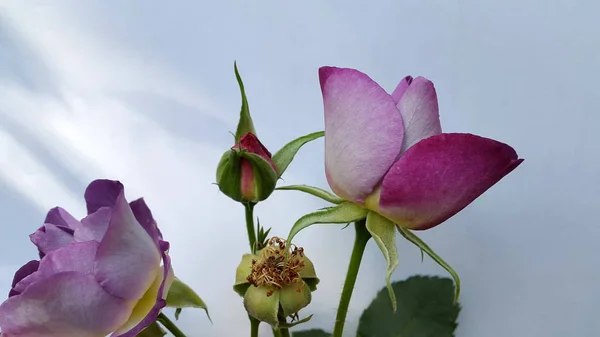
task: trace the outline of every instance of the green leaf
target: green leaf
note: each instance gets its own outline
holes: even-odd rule
[[[162,329],[158,323],[154,322],[147,327],[135,336],[138,337],[162,337],[166,335],[166,332]]]
[[[394,313],[390,307],[386,289],[382,289],[370,305],[362,314],[360,318],[357,335],[363,337],[453,337],[457,325],[456,321],[461,307],[453,301],[454,288],[452,281],[448,278],[415,276],[403,281],[392,283],[393,290],[400,294],[397,304],[398,310]]]
[[[294,223],[288,235],[287,242],[291,243],[294,236],[302,230],[315,224],[345,224],[349,222],[354,222],[363,219],[367,216],[368,211],[351,202],[344,202],[339,205],[327,208],[323,210],[308,214],[303,216]]]
[[[320,198],[324,200],[335,204],[339,204],[345,201],[336,195],[330,192],[320,188],[307,185],[290,185],[288,186],[284,186],[276,188],[276,190],[294,190],[304,192]]]
[[[387,263],[386,276],[386,283],[394,313],[397,310],[396,305],[396,297],[390,281],[393,272],[399,264],[395,240],[395,224],[389,220],[374,212],[369,212],[367,216],[366,225],[367,229],[379,247],[385,258]]]
[[[292,337],[329,337],[332,335],[331,334],[319,329],[310,329],[312,330],[296,331],[292,333]]]
[[[239,122],[238,123],[237,130],[235,136],[235,140],[236,144],[239,142],[241,137],[248,133],[256,134],[252,119],[250,115],[248,103],[247,98],[245,92],[244,85],[240,75],[238,71],[236,62],[234,62],[234,68],[235,74],[241,93],[242,99],[242,103]]]
[[[460,294],[460,279],[458,275],[450,265],[446,262],[438,255],[430,247],[411,231],[407,229],[397,225],[398,230],[403,236],[405,238],[414,244],[432,258],[433,260],[450,273],[456,285],[456,289],[454,299],[455,302],[457,302]]]
[[[184,283],[179,279],[176,276],[169,290],[166,301],[167,301],[167,307],[174,307],[179,309],[184,308],[199,308],[204,309],[210,321],[210,316],[206,305],[200,297],[195,293],[193,289]],[[176,318],[180,315],[176,314]]]
[[[271,157],[277,169],[278,174],[278,178],[280,178],[291,162],[296,154],[302,146],[306,143],[324,136],[324,131],[319,131],[298,138],[292,141],[287,144]]]

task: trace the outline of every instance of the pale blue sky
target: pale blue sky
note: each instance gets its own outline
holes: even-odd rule
[[[0,213],[3,219],[3,243],[0,253],[0,289],[8,289],[14,270],[37,255],[27,236],[39,226],[47,209],[59,204],[80,217],[84,212],[82,193],[89,180],[102,177],[123,180],[129,199],[145,196],[170,244],[176,273],[195,288],[209,305],[214,324],[210,324],[202,311],[184,310],[180,326],[191,336],[246,336],[248,328],[240,298],[232,290],[234,271],[246,247],[243,210],[212,186],[217,159],[230,145],[241,100],[231,65],[236,59],[246,85],[251,110],[261,141],[274,152],[293,137],[323,129],[322,104],[317,75],[318,66],[333,65],[361,69],[390,91],[405,74],[426,76],[437,85],[443,129],[447,132],[469,132],[507,142],[527,161],[457,216],[421,236],[461,274],[463,288],[457,337],[542,336],[546,337],[593,336],[600,334],[600,280],[598,207],[600,188],[599,100],[596,91],[600,74],[600,25],[596,21],[600,7],[595,1],[535,0],[478,1],[472,0],[290,1],[55,1],[4,0],[0,4]],[[320,225],[303,232],[295,238],[312,258],[322,282],[305,314],[316,314],[307,327],[331,329],[354,231]],[[277,192],[256,210],[263,224],[274,227],[273,234],[284,236],[295,219],[325,204],[294,192]],[[384,283],[385,265],[377,246],[369,244],[349,314],[347,336],[354,336],[357,318]],[[305,183],[327,188],[323,170],[323,145],[321,139],[303,149],[284,177],[286,183]],[[430,260],[421,263],[418,250],[399,238],[400,265],[392,278],[401,280],[412,274],[447,274]]]

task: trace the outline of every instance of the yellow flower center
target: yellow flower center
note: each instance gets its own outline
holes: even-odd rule
[[[258,260],[253,258],[251,272],[247,279],[248,282],[257,287],[264,285],[272,286],[278,289],[293,283],[303,283],[300,273],[304,266],[304,261],[303,248],[292,245],[288,248],[284,239],[273,237],[268,242],[265,248],[260,251]],[[292,247],[286,263],[286,251]]]

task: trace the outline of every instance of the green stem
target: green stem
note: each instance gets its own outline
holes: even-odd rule
[[[254,255],[255,251],[256,239],[256,235],[254,225],[254,217],[253,215],[254,203],[245,203],[244,206],[245,210],[245,214],[246,224],[249,242],[250,250]],[[251,328],[250,337],[258,337],[260,321],[248,315],[250,322]]]
[[[251,324],[251,331],[250,336],[253,337],[258,337],[260,321],[250,316],[248,316]]]
[[[162,313],[161,312],[158,316],[157,320],[170,332],[176,337],[186,337],[186,336],[167,316]]]
[[[279,330],[281,334],[281,337],[290,337],[290,334],[289,329],[285,328],[283,328]]]
[[[254,224],[254,220],[253,211],[255,204],[253,203],[246,203],[244,204],[245,210],[246,223],[247,229],[249,242],[251,251],[254,255],[255,252],[256,246],[256,236]]]
[[[282,337],[282,335],[280,331],[281,330],[276,329],[272,329],[273,335],[275,337]]]
[[[355,226],[356,236],[343,288],[338,308],[332,337],[342,337],[344,327],[351,297],[353,292],[365,247],[371,236],[366,227],[365,220],[355,222]]]

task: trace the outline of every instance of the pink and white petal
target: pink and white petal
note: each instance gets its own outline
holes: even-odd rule
[[[375,82],[365,74],[353,69],[330,67],[323,67],[318,70],[323,97],[325,120],[325,162],[327,179],[332,190],[341,197],[361,204],[379,182],[398,156],[402,144],[404,129],[402,118],[391,96]]]
[[[46,223],[34,233],[30,235],[30,239],[38,248],[41,253],[46,254],[51,251],[67,245],[74,241],[73,235],[73,231],[69,228],[48,223]]]
[[[123,185],[119,181],[102,179],[98,179],[91,182],[86,189],[84,196],[88,213],[89,214],[96,212],[100,207],[112,207],[114,206],[119,195],[124,189]]]
[[[81,220],[81,227],[76,229],[74,233],[74,239],[79,242],[92,241],[100,242],[104,236],[108,228],[112,214],[112,207],[100,207],[95,212],[90,214]]]
[[[393,99],[395,104],[397,104],[413,80],[412,76],[407,76],[401,80],[391,95]]]
[[[96,256],[95,271],[96,277],[101,286],[111,294],[115,296],[130,300],[139,300],[155,280],[157,272],[157,268],[160,264],[161,256],[159,249],[148,234],[136,219],[129,205],[125,199],[122,189],[115,201],[109,226],[99,247]]]
[[[28,262],[16,271],[11,285],[11,289],[9,293],[8,297],[12,297],[21,293],[13,288],[23,279],[30,275],[38,270],[39,266],[39,261],[33,260]]]
[[[48,212],[44,223],[48,223],[68,228],[75,230],[81,226],[80,222],[64,209],[60,207],[55,207]]]
[[[92,275],[75,272],[64,272],[50,276],[42,282],[34,283],[21,294],[10,298],[0,306],[0,328],[4,335],[18,337],[62,337],[67,336],[90,337],[104,337],[126,321],[131,311],[131,304],[109,294],[100,287]]]
[[[432,136],[442,134],[441,125],[439,117],[439,112],[437,95],[434,86],[432,82],[422,77],[416,77],[410,84],[399,101],[397,106],[403,118],[405,131],[402,149],[402,153],[421,140]]]
[[[421,141],[408,150],[390,170],[384,178],[379,203],[379,213],[403,227],[418,230],[424,230],[438,225],[460,211],[519,165],[524,159],[519,159],[514,149],[507,145],[493,140],[469,134],[441,134]]]
[[[156,320],[160,312],[166,305],[166,297],[169,289],[174,279],[174,274],[168,254],[169,243],[164,241],[160,241],[160,245],[164,263],[161,272],[157,274],[155,281],[145,294],[138,302],[134,308],[128,321],[113,333],[111,336],[116,337],[134,337]]]

